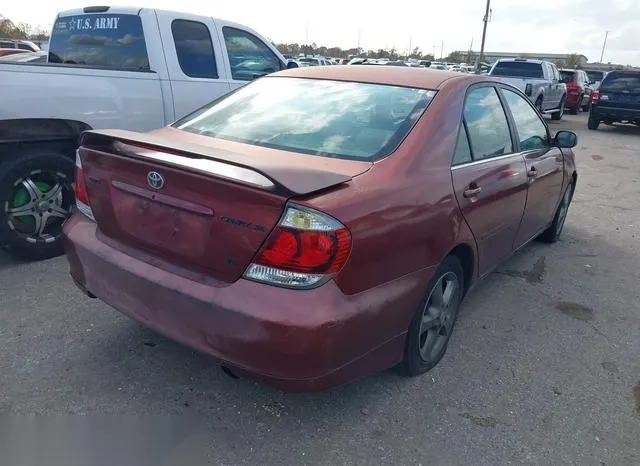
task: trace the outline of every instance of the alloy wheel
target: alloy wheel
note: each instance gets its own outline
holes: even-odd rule
[[[566,190],[560,205],[559,207],[558,218],[556,225],[556,231],[555,233],[556,237],[559,237],[563,229],[565,222],[571,197],[572,191],[572,186],[570,185]]]
[[[453,329],[460,301],[461,293],[460,283],[455,273],[447,272],[439,278],[426,302],[421,318],[419,330],[419,350],[421,358],[427,363],[436,359],[446,345]]]
[[[10,228],[28,242],[34,243],[39,241],[52,242],[61,234],[63,224],[70,214],[73,201],[73,188],[65,176],[59,173],[50,173],[39,171],[34,171],[27,177],[19,179],[15,182],[12,194],[4,207],[7,220]]]

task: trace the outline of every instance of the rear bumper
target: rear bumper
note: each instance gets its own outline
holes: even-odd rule
[[[314,391],[334,387],[397,364],[402,358],[406,331],[425,285],[433,271],[428,269],[356,295],[345,297],[333,280],[314,290],[301,291],[278,288],[241,279],[233,283],[214,282],[206,277],[196,281],[185,278],[127,255],[97,238],[97,225],[80,214],[76,214],[64,225],[65,245],[73,279],[84,292],[97,297],[119,311],[161,334],[194,349],[217,357],[239,372],[283,389],[297,391]]]
[[[591,116],[599,120],[621,121],[636,120],[640,120],[640,106],[637,108],[624,108],[605,106],[600,104],[591,106]]]

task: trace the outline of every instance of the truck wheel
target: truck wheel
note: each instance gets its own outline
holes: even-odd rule
[[[596,119],[592,116],[590,115],[588,119],[588,129],[593,130],[597,130],[599,126],[600,122],[600,121]]]
[[[552,120],[556,121],[561,120],[562,117],[564,113],[564,111],[565,97],[563,96],[560,101],[560,105],[557,111],[552,113],[551,116]]]
[[[542,114],[543,110],[542,107],[543,103],[543,99],[540,97],[536,100],[535,105],[535,106],[539,113]]]
[[[19,258],[30,260],[40,260],[63,254],[62,225],[69,216],[74,205],[74,193],[73,180],[75,165],[73,159],[53,149],[30,148],[17,155],[8,155],[12,160],[0,166],[0,246]]]

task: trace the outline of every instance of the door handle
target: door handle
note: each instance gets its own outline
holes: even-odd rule
[[[462,193],[465,198],[471,198],[477,196],[482,190],[482,188],[474,185],[472,185]]]
[[[531,178],[536,178],[537,176],[537,170],[535,167],[531,167],[527,173],[528,177]]]

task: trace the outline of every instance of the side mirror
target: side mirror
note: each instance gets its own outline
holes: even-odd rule
[[[291,69],[300,67],[299,66],[298,63],[292,60],[289,60],[287,63],[287,69]]]
[[[555,136],[553,141],[553,145],[559,148],[574,148],[577,144],[577,136],[574,132],[570,131],[558,131]]]

